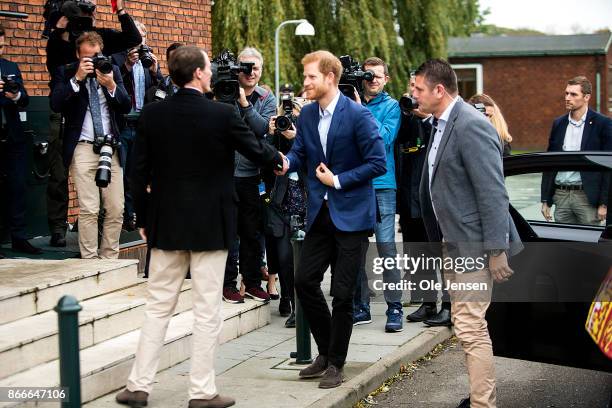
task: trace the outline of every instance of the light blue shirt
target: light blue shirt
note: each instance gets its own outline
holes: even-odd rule
[[[571,116],[571,112],[568,116],[569,122],[567,127],[563,145],[563,151],[580,151],[584,126],[588,109],[579,121],[574,121]],[[581,185],[582,183],[579,171],[568,171],[566,172],[558,172],[555,179],[555,183],[558,185]]]
[[[327,149],[327,140],[330,127],[332,122],[333,116],[335,110],[340,97],[340,93],[338,90],[336,95],[329,104],[324,110],[319,109],[319,120],[318,129],[320,140],[321,145],[325,156],[327,157],[326,151]],[[333,179],[334,181],[334,185],[336,189],[342,189],[338,179],[338,175],[334,175]],[[324,198],[327,200],[327,193]]]

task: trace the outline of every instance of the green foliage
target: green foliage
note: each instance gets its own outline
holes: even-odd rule
[[[261,83],[274,87],[274,35],[276,27],[285,20],[306,18],[316,29],[315,37],[294,37],[295,24],[282,28],[280,36],[280,83],[293,83],[296,90],[300,89],[302,80],[300,60],[304,54],[319,49],[326,49],[337,55],[349,54],[360,61],[373,55],[387,61],[392,81],[387,86],[387,92],[398,98],[406,89],[410,70],[415,68],[427,58],[446,56],[446,43],[449,36],[466,36],[475,31],[482,21],[477,0],[248,0],[216,0],[213,6],[212,21],[213,55],[227,47],[237,54],[245,45],[254,46],[263,53],[265,61]]]
[[[542,36],[547,34],[533,29],[524,28],[512,29],[513,28],[500,27],[495,25],[489,24],[491,25],[481,25],[477,31],[482,34],[489,36],[498,36],[502,35],[511,36]]]

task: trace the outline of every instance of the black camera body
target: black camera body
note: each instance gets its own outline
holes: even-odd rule
[[[355,100],[354,92],[356,90],[360,97],[363,98],[363,81],[372,81],[374,78],[374,74],[371,70],[363,71],[359,62],[355,60],[349,55],[340,56],[339,58],[342,64],[342,73],[339,84],[339,89],[344,95],[353,100]]]
[[[153,57],[151,48],[146,45],[142,44],[138,49],[138,54],[142,65],[145,69],[149,69],[155,62],[154,58]]]
[[[293,113],[293,92],[281,92],[280,95],[281,103],[281,107],[283,111],[283,114],[276,117],[275,121],[275,125],[277,132],[280,132],[288,130],[296,123],[297,117]]]
[[[95,181],[97,186],[101,188],[106,188],[111,181],[111,173],[112,157],[116,149],[120,146],[120,142],[111,134],[98,136],[97,134],[94,138],[93,149],[94,153],[99,154],[98,168],[95,175]]]
[[[409,96],[402,96],[399,101],[399,104],[401,112],[405,115],[410,115],[414,109],[418,109],[418,101],[415,99]]]
[[[482,113],[486,116],[486,106],[482,103],[476,103],[472,105],[474,106],[474,108]]]
[[[97,54],[97,55],[91,58],[93,64],[95,69],[99,70],[101,73],[106,74],[112,72],[112,61],[110,57],[105,56],[101,54]],[[87,75],[89,77],[96,78],[95,72]]]
[[[232,104],[239,98],[240,94],[239,90],[240,86],[238,80],[239,73],[251,74],[254,63],[238,62],[230,50],[224,49],[218,56],[214,58],[211,65],[212,73],[212,86],[214,95],[217,101]]]
[[[3,75],[2,74],[1,79],[4,83],[3,92],[7,92],[11,93],[16,94],[20,91],[20,87],[17,81],[16,80],[16,75],[12,74],[10,75]]]
[[[45,21],[42,37],[47,38],[54,29],[57,22],[62,16],[66,16],[70,22],[66,28],[73,40],[84,32],[93,30],[93,14],[96,8],[95,4],[88,0],[47,0],[44,7],[43,17]]]

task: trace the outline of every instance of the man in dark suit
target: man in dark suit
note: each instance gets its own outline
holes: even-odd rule
[[[372,179],[386,173],[386,161],[384,144],[373,116],[365,107],[350,100],[339,92],[338,87],[342,69],[339,59],[327,51],[316,51],[305,56],[302,60],[304,67],[304,88],[307,98],[318,102],[306,105],[302,110],[297,125],[297,136],[288,157],[289,171],[306,170],[308,194],[306,234],[295,280],[296,292],[317,343],[319,354],[313,364],[299,372],[301,378],[323,377],[319,385],[320,389],[341,386],[344,366],[353,325],[353,299],[361,258],[362,246],[374,229],[376,222],[376,199]],[[326,269],[334,264],[332,283],[333,309],[331,314],[321,289],[321,282]]]
[[[95,32],[86,32],[77,39],[77,54],[80,60],[78,68],[62,67],[58,69],[51,95],[52,110],[63,113],[65,119],[63,149],[64,166],[70,169],[77,191],[79,202],[79,245],[82,258],[117,258],[119,253],[119,240],[123,215],[123,178],[118,149],[114,149],[111,162],[111,181],[106,188],[98,188],[95,178],[101,156],[93,150],[94,139],[110,135],[116,142],[120,134],[118,124],[122,114],[128,113],[130,109],[130,100],[124,87],[119,68],[112,65],[112,71],[106,74],[95,68],[92,62],[93,57],[100,54],[104,46],[101,36]],[[102,239],[98,249],[98,217],[100,209],[100,195],[105,212]]]
[[[542,213],[547,221],[552,221],[551,208],[555,204],[554,218],[556,222],[586,225],[598,225],[606,219],[610,174],[599,172],[584,172],[573,171],[565,172],[544,173],[542,180]],[[592,85],[585,76],[578,76],[568,81],[565,92],[565,103],[569,113],[558,118],[553,122],[547,151],[612,151],[612,119],[590,109],[588,105],[592,92]]]
[[[2,169],[8,185],[8,204],[9,224],[12,242],[12,249],[16,251],[31,254],[39,254],[43,251],[33,246],[27,241],[25,233],[26,223],[25,215],[26,211],[26,143],[21,123],[19,110],[25,108],[28,104],[28,95],[24,87],[21,73],[17,64],[2,58],[5,46],[5,30],[0,24],[0,75],[8,81],[0,80],[0,157]]]
[[[235,400],[218,394],[215,384],[214,361],[222,320],[221,312],[224,271],[229,246],[235,241],[237,229],[233,179],[235,149],[259,165],[274,165],[276,169],[283,169],[282,155],[252,133],[233,106],[208,100],[203,94],[210,91],[211,65],[206,53],[194,46],[183,46],[175,51],[169,67],[173,82],[181,88],[176,94],[161,101],[145,106],[138,123],[131,182],[141,235],[146,239],[151,251],[148,296],[144,322],[134,364],[128,379],[126,388],[115,397],[119,403],[135,406],[145,406],[150,392],[169,320],[172,316],[186,273],[190,269],[194,294],[194,321],[189,396],[189,408],[232,406]]]

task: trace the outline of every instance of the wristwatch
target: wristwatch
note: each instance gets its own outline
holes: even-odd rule
[[[505,252],[505,250],[503,249],[493,249],[488,251],[488,255],[491,257],[496,257]]]

